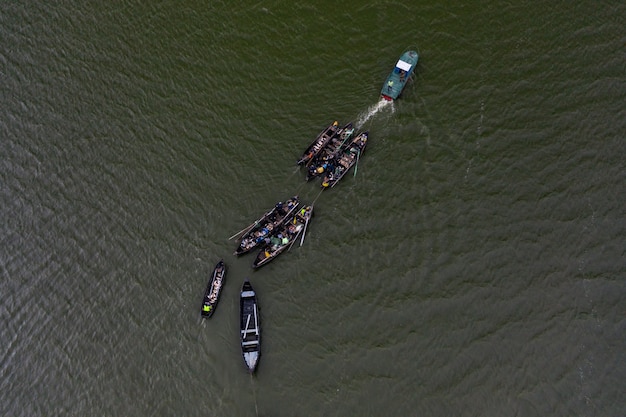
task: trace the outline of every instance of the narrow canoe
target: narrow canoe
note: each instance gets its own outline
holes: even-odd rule
[[[250,373],[254,373],[258,365],[261,351],[261,340],[259,311],[256,294],[248,279],[246,279],[243,284],[240,294],[240,336],[243,359],[247,368]]]
[[[322,181],[322,188],[333,188],[357,162],[364,151],[366,147],[368,138],[368,131],[358,134],[343,150],[334,160],[334,166],[333,171],[329,170],[324,177]]]
[[[314,211],[312,206],[302,206],[299,210],[286,221],[280,228],[275,231],[270,239],[270,243],[265,248],[261,249],[253,263],[253,268],[258,268],[268,263],[290,248],[305,231]]]
[[[307,165],[326,145],[338,132],[339,128],[337,120],[335,121],[321,132],[311,144],[305,150],[300,158],[297,162],[298,165]]]
[[[353,123],[349,123],[342,128],[341,127],[341,132],[330,140],[320,153],[309,162],[307,171],[306,180],[309,181],[323,174],[331,166],[331,162],[335,156],[341,149],[352,137],[355,131]]]
[[[201,312],[202,317],[209,318],[213,315],[218,303],[222,288],[225,280],[226,270],[225,264],[223,260],[220,260],[215,266],[210,280],[205,291]]]
[[[253,224],[243,231],[243,235],[239,238],[237,247],[233,254],[238,256],[247,253],[256,248],[265,246],[273,230],[277,228],[291,215],[295,212],[299,204],[299,200],[298,196],[294,196],[284,202],[278,202],[272,209],[267,212]]]

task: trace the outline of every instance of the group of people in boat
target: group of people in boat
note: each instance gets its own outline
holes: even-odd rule
[[[399,71],[400,82],[403,83],[406,81],[406,71],[402,69],[395,69]],[[391,92],[393,88],[394,82],[393,80],[389,80],[387,83],[387,89],[390,93]]]
[[[240,246],[242,250],[248,250],[261,243],[270,234],[273,229],[273,223],[271,219],[263,227],[247,236],[241,241]]]
[[[298,162],[300,164],[307,164],[327,145],[328,141],[334,137],[337,131],[338,127],[338,122],[334,120],[334,123],[318,137],[314,144],[313,143],[309,150]]]
[[[310,179],[323,174],[324,172],[333,171],[335,164],[334,157],[326,157],[315,164],[311,164],[308,169],[308,174],[307,178]]]
[[[299,212],[296,215],[294,219],[293,224],[297,224],[298,222],[305,223],[310,216],[312,208],[311,206],[308,206],[301,208]]]
[[[294,215],[293,219],[287,224],[276,234],[266,239],[267,246],[264,250],[264,254],[265,258],[271,257],[273,253],[292,242],[299,234],[304,227],[308,218],[310,218],[312,208],[310,205],[302,208]]]
[[[352,165],[361,152],[367,141],[367,132],[356,137],[352,143],[349,149],[336,156],[333,161],[334,165],[333,169],[327,169],[324,177],[322,181],[322,187],[327,188],[335,181],[339,180],[343,175]]]
[[[332,172],[336,164],[336,159],[344,144],[351,138],[355,131],[351,123],[342,129],[340,133],[332,137],[330,141],[327,145],[313,160],[308,163],[307,180],[310,180],[327,172]]]
[[[222,286],[223,278],[224,266],[219,266],[214,272],[215,279],[212,281],[211,292],[207,296],[202,308],[203,312],[208,313],[212,310],[212,305],[217,301]]]
[[[294,207],[298,203],[295,201],[290,199],[285,202],[280,202],[276,204],[275,209],[267,218],[263,225],[245,236],[240,243],[240,250],[247,251],[265,242],[271,235],[274,229],[274,225],[280,222]]]

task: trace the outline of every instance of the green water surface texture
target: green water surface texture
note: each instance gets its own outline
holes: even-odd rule
[[[626,103],[624,2],[430,2],[352,1],[75,1],[7,0],[0,7],[0,295],[0,416],[270,416],[274,417],[489,416],[623,416],[625,365]],[[251,268],[254,254],[234,258],[235,241],[227,239],[277,202],[296,194],[316,208],[304,241],[258,271]],[[356,169],[331,190],[321,191],[319,182],[308,182],[295,160],[319,132],[334,120],[370,131],[370,141]],[[256,376],[246,374],[238,343],[238,291],[246,277],[255,285],[261,307],[263,352]],[[402,51],[416,48],[421,56],[413,81],[394,105],[378,105],[380,86]],[[218,309],[210,321],[200,319],[201,299],[214,264],[223,257],[229,269]]]

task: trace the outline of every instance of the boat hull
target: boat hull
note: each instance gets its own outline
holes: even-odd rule
[[[215,266],[210,280],[206,288],[201,309],[201,316],[205,318],[210,318],[214,313],[217,306],[222,289],[225,281],[226,271],[225,261],[221,260]]]
[[[316,138],[306,149],[298,160],[296,165],[308,165],[319,153],[338,132],[339,128],[337,120],[335,121],[320,133]]]
[[[347,147],[343,149],[343,152],[336,157],[334,163],[334,169],[325,175],[322,181],[322,188],[332,188],[356,165],[360,157],[363,153],[366,147],[369,135],[367,131],[359,133]]]
[[[306,180],[310,181],[317,177],[322,176],[327,170],[332,169],[332,161],[336,155],[341,149],[352,137],[355,131],[353,127],[353,123],[349,123],[342,128],[341,128],[339,133],[329,141],[329,143],[321,150],[319,154],[310,161],[307,169]]]
[[[399,59],[391,72],[386,79],[381,90],[381,97],[386,100],[392,101],[398,98],[404,89],[414,71],[419,58],[417,51],[405,51]]]
[[[267,264],[284,252],[288,250],[306,230],[306,228],[313,214],[313,206],[304,206],[282,224],[280,228],[275,231],[270,239],[270,243],[264,248],[260,250],[252,265],[255,269]]]
[[[274,230],[281,226],[284,221],[295,212],[299,204],[299,200],[298,196],[294,196],[285,202],[279,202],[274,207],[255,222],[238,240],[238,246],[234,252],[234,255],[239,256],[249,252],[256,248],[264,247],[266,243],[265,239],[269,237]]]
[[[242,352],[242,356],[248,372],[254,373],[258,367],[261,351],[261,337],[259,308],[256,293],[247,278],[242,285],[240,296],[240,337]]]

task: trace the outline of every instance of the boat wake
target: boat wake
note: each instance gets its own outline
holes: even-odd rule
[[[254,381],[254,377],[252,373],[250,373],[251,378],[251,382],[254,400],[255,406],[256,417],[259,417],[258,404],[256,395],[256,391]]]
[[[371,106],[365,111],[359,114],[356,124],[357,129],[361,128],[364,124],[376,115],[385,109],[390,108],[392,114],[395,110],[393,105],[393,101],[387,100],[381,98],[377,103]]]

